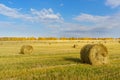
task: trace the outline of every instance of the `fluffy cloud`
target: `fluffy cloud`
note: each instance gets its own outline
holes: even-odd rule
[[[31,9],[32,14],[37,15],[39,18],[44,19],[60,19],[59,15],[60,16],[61,15],[57,14],[56,15],[52,12],[54,11],[50,8],[51,9],[46,10],[48,9],[44,9],[40,11],[34,10],[36,9]]]
[[[120,13],[117,14],[116,14],[109,16],[98,16],[87,14],[82,14],[78,16],[77,15],[74,19],[78,21],[83,23],[86,22],[92,23],[92,26],[99,27],[105,27],[110,28],[119,27],[120,23],[119,24],[120,17]],[[85,23],[85,25],[86,25],[86,24]]]
[[[95,16],[88,14],[82,13],[82,14],[74,18],[74,19],[78,21],[89,22],[95,22],[93,23],[97,22],[104,21],[110,17],[108,16]]]
[[[117,30],[120,30],[120,22],[119,24],[120,18],[120,13],[114,14],[115,15],[104,16],[100,16],[88,14],[82,13],[82,14],[75,17],[73,19],[77,21],[77,23],[75,24],[70,23],[72,24],[66,24],[71,27],[67,28],[69,29],[65,28],[64,29],[64,34],[62,35],[70,36],[85,37],[104,37],[117,36],[119,34],[120,34],[120,33],[119,33],[115,33],[119,31]]]
[[[16,10],[8,7],[2,4],[0,4],[0,14],[11,17],[15,18],[19,18],[20,17],[24,15],[19,14]]]
[[[52,9],[50,8],[48,9],[43,9],[39,11],[34,9],[31,9],[31,14],[35,17],[33,18],[37,21],[41,21],[45,22],[45,21],[49,22],[53,22],[53,21],[57,22],[58,21],[62,21],[63,19],[59,13],[55,14],[54,13]]]
[[[113,8],[120,6],[120,0],[106,0],[106,5],[111,6]]]
[[[0,4],[0,14],[5,15],[3,16],[7,16],[13,18],[21,19],[34,22],[58,22],[63,20],[63,19],[59,13],[55,14],[51,8],[47,9],[43,9],[39,11],[34,9],[31,9],[30,12],[32,13],[28,14],[24,14],[19,11],[19,10],[5,6],[4,4]]]

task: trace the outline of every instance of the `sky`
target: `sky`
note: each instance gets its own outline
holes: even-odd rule
[[[0,0],[0,37],[47,37],[112,37],[116,38],[120,37],[120,0]]]

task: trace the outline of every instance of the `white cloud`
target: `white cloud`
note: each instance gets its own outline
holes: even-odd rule
[[[94,22],[92,23],[98,22],[102,22],[109,18],[109,16],[95,16],[88,14],[82,13],[82,14],[74,18],[74,19],[78,21],[89,22]]]
[[[119,7],[120,5],[120,0],[106,0],[106,5],[113,7],[111,8]]]
[[[118,32],[120,29],[120,21],[119,23],[120,19],[120,13],[114,14],[115,15],[103,16],[87,14],[82,13],[82,14],[75,17],[73,19],[77,21],[77,23],[68,23],[64,25],[69,27],[65,28],[63,28],[62,36],[63,35],[69,36],[84,37],[108,37],[113,36],[111,37],[116,36],[118,36],[120,33]]]
[[[52,9],[50,8],[48,9],[43,9],[39,11],[34,9],[31,9],[31,12],[34,17],[35,18],[39,21],[40,20],[52,20],[57,21],[58,19],[58,21],[63,19],[62,18],[60,14],[59,13],[55,14],[54,13]]]
[[[120,23],[119,24],[120,17],[120,13],[117,13],[119,14],[115,14],[110,16],[96,16],[88,14],[82,14],[78,16],[77,15],[74,19],[80,22],[85,23],[83,22],[88,22],[94,24],[91,26],[100,27],[109,27],[107,28],[119,27]]]
[[[24,14],[20,12],[20,10],[8,7],[3,4],[0,4],[0,14],[8,17],[19,19],[21,19],[34,22],[47,22],[45,23],[50,22],[58,22],[63,20],[63,19],[59,13],[55,14],[53,10],[51,8],[47,9],[43,9],[39,11],[34,9],[31,9],[30,12],[32,13],[28,14]]]

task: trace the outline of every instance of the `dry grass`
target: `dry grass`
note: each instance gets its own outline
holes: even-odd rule
[[[110,60],[110,64],[98,66],[92,66],[88,64],[85,64],[81,63],[81,59],[79,58],[80,54],[80,49],[87,44],[87,41],[44,41],[11,41],[13,42],[2,41],[3,45],[0,46],[0,80],[119,80],[120,72],[120,44],[117,42],[113,42],[107,41],[106,45],[105,43],[104,45],[107,47],[109,55]],[[29,44],[33,46],[34,47],[34,51],[33,54],[29,55],[22,55],[18,54],[18,50],[19,51],[21,46],[26,44]],[[70,46],[74,44],[78,44],[78,46],[77,48],[73,48]],[[97,43],[100,41],[89,41],[90,43],[92,42]],[[48,44],[51,43],[51,45]]]

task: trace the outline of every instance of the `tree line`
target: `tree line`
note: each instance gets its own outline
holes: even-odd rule
[[[0,41],[18,41],[31,40],[112,40],[119,39],[120,41],[120,38],[90,38],[84,37],[86,38],[81,38],[69,37],[71,38],[63,37],[58,38],[56,37],[37,37],[39,38],[33,37],[0,37]]]

